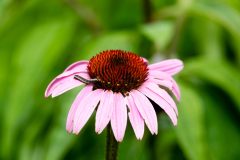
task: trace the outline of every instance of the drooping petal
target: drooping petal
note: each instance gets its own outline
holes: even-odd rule
[[[156,84],[167,88],[168,88],[171,92],[173,88],[173,84],[172,81],[168,80],[163,80],[157,79],[150,77],[149,78],[147,81],[147,82],[151,82]]]
[[[113,104],[114,102],[114,96],[112,91],[105,91],[103,95],[102,96],[101,101],[98,107],[97,111],[96,116],[95,131],[100,134],[110,121],[114,106]]]
[[[95,89],[97,90],[92,91],[87,95],[82,98],[84,99],[82,99],[77,107],[77,108],[76,112],[74,116],[73,129],[73,133],[78,134],[82,128],[86,123],[92,114],[94,110],[98,104],[102,95],[104,91],[100,89]]]
[[[65,92],[83,84],[83,83],[75,79],[74,80],[74,75],[79,75],[87,79],[89,78],[89,75],[86,73],[73,73],[69,75],[64,75],[64,76],[62,75],[68,72],[65,72],[55,78],[48,86],[45,92],[45,97],[47,97],[51,95],[52,93],[52,97],[55,97]]]
[[[149,65],[149,69],[154,70],[156,70],[168,73],[168,74],[173,75],[177,73],[183,69],[183,62],[181,60],[175,59],[169,59],[171,60],[166,60],[153,64]]]
[[[174,94],[178,101],[180,100],[180,96],[181,97],[179,88],[176,82],[169,74],[159,71],[153,70],[149,70],[149,77],[151,77],[157,79],[164,80],[168,80],[172,82],[172,90],[171,90],[173,94]]]
[[[167,92],[160,88],[156,85],[152,83],[148,83],[146,84],[140,88],[139,87],[140,92],[141,92],[151,99],[152,100],[157,104],[165,111],[172,121],[174,125],[177,125],[177,110],[176,105]]]
[[[113,110],[111,118],[111,125],[115,138],[118,142],[121,142],[123,139],[125,133],[127,122],[127,110],[126,103],[123,96],[119,93],[114,93],[114,103]]]
[[[181,96],[179,87],[175,80],[173,79],[172,81],[173,85],[173,89],[172,90],[178,101],[180,101]]]
[[[157,118],[156,113],[152,105],[146,96],[144,95],[140,92],[136,90],[134,90],[130,92],[130,96],[133,98],[138,110],[143,118],[147,126],[152,134],[157,134],[158,130]]]
[[[78,72],[81,71],[87,71],[87,66],[89,62],[90,61],[84,60],[80,61],[79,61],[72,64],[65,69],[65,73],[67,71],[72,71],[73,70]]]
[[[137,138],[137,139],[141,140],[144,134],[144,121],[137,108],[136,104],[134,102],[133,98],[130,96],[125,97],[127,98],[127,104],[130,111],[128,114],[129,115],[129,119],[135,134]]]
[[[142,86],[146,87],[156,93],[160,96],[172,107],[176,114],[177,115],[178,115],[178,111],[176,103],[174,101],[170,95],[163,89],[162,89],[155,84],[150,82],[150,83],[148,82],[146,83]]]
[[[83,88],[75,99],[69,111],[67,119],[66,128],[66,129],[69,133],[72,132],[73,126],[73,122],[74,116],[76,112],[77,108],[79,105],[81,101],[86,95],[92,91],[93,86],[92,85],[88,85]]]

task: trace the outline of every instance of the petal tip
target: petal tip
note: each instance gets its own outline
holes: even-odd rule
[[[78,129],[73,129],[72,133],[76,135],[78,135],[80,131],[76,130]]]
[[[177,101],[180,101],[181,99],[181,97],[179,95],[177,98]]]
[[[97,134],[101,134],[102,130],[99,129],[101,128],[96,128],[95,131]]]
[[[173,125],[176,127],[178,122],[176,121],[172,123],[174,124]]]
[[[49,94],[49,89],[48,88],[49,88],[48,86],[45,92],[44,95],[45,99],[46,98],[50,96],[51,94],[50,92]]]
[[[72,133],[72,130],[66,129],[67,133],[70,134]]]
[[[136,137],[138,141],[139,140],[142,140],[143,136],[142,134],[140,137],[140,135]]]
[[[122,142],[123,138],[124,137],[117,137],[116,140],[118,142]]]

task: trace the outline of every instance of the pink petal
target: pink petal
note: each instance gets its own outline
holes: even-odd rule
[[[172,82],[172,90],[171,90],[179,102],[181,96],[180,95],[180,91],[178,86],[176,82],[171,76],[166,73],[159,71],[153,70],[149,70],[149,77],[162,80],[168,80]]]
[[[121,142],[123,139],[125,132],[127,124],[127,110],[126,103],[123,96],[119,93],[115,93],[114,96],[114,103],[112,115],[111,120],[111,125],[115,138],[118,142]]]
[[[86,123],[92,114],[97,105],[101,98],[104,91],[100,89],[95,90],[88,93],[90,94],[84,96],[78,105],[77,108],[74,118],[73,127],[73,133],[78,134],[82,128]]]
[[[69,75],[65,75],[69,73],[67,72],[64,72],[64,73],[56,77],[48,86],[45,92],[45,97],[47,97],[51,95],[52,93],[52,97],[55,97],[65,92],[83,84],[83,83],[75,79],[74,80],[74,75],[79,75],[87,79],[89,78],[89,75],[85,73],[73,73]]]
[[[162,108],[168,115],[172,121],[174,125],[177,125],[177,110],[176,105],[167,92],[160,88],[156,85],[152,83],[153,84],[149,83],[146,84],[140,88],[139,87],[140,92],[141,92],[151,99],[152,100]],[[176,109],[176,111],[173,110]]]
[[[173,87],[173,83],[171,81],[167,80],[153,79],[155,78],[149,77],[149,80],[148,78],[147,82],[151,82],[156,84],[167,88],[172,91]]]
[[[149,129],[152,134],[157,134],[158,130],[157,118],[156,113],[151,103],[150,102],[147,97],[140,92],[136,90],[134,90],[130,92],[130,96],[133,98],[138,110],[145,121],[145,122]]]
[[[146,58],[142,57],[141,57],[146,64],[148,64],[148,60]]]
[[[88,61],[79,61],[69,66],[63,73],[59,75],[51,81],[47,88],[45,92],[45,97],[47,97],[53,94],[52,97],[58,96],[59,95],[69,90],[82,84],[84,83],[74,79],[74,75],[79,75],[83,77],[88,79],[89,77],[87,70]]]
[[[101,99],[101,101],[98,107],[97,111],[96,116],[95,131],[100,134],[107,125],[111,118],[111,117],[113,110],[114,99],[114,95],[112,91],[105,91]]]
[[[79,71],[69,70],[71,71],[65,71],[61,74],[56,77],[58,79],[66,77],[80,73],[88,74],[87,73],[85,70]]]
[[[149,69],[154,70],[156,70],[168,73],[168,74],[173,75],[177,73],[183,69],[183,62],[181,60],[175,59],[169,59],[171,60],[166,60],[153,64],[149,65]]]
[[[80,61],[79,61],[72,64],[65,69],[65,73],[67,71],[73,70],[78,71],[86,71],[87,70],[87,66],[89,62],[90,61],[84,60]]]
[[[92,87],[93,87],[92,85],[88,85],[83,88],[75,99],[69,111],[67,119],[66,128],[66,129],[69,133],[72,132],[73,126],[73,119],[76,112],[78,106],[81,101],[88,93],[92,91]]]
[[[148,88],[159,95],[160,96],[172,107],[177,115],[178,115],[178,110],[176,104],[170,95],[163,89],[158,86],[159,85],[155,83],[150,81],[147,81],[138,89],[141,90],[141,88]]]
[[[173,86],[172,90],[178,101],[180,101],[180,96],[181,98],[180,91],[179,87],[174,79],[172,80]]]
[[[129,119],[132,126],[135,134],[137,138],[137,139],[141,140],[144,134],[144,121],[137,108],[136,104],[134,102],[133,98],[130,96],[125,97],[127,98],[127,104],[130,111],[128,115],[129,115]]]

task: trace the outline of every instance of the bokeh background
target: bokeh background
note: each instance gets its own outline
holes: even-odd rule
[[[181,88],[182,98],[178,104],[179,112],[179,124],[174,128],[166,114],[159,114],[159,134],[152,137],[146,128],[142,142],[137,140],[129,123],[126,132],[124,140],[120,145],[119,152],[119,160],[232,160],[240,159],[240,41],[240,0],[234,0],[101,0],[0,0],[0,159],[33,160],[75,160],[104,159],[105,151],[106,130],[99,136],[94,131],[95,114],[90,120],[78,136],[68,134],[65,129],[65,123],[68,111],[75,97],[81,88],[77,88],[54,99],[44,97],[44,92],[49,82],[70,64],[76,61],[89,58],[105,49],[120,49],[132,51],[147,58],[152,62],[168,58],[179,58],[185,62],[185,69],[175,77]]]

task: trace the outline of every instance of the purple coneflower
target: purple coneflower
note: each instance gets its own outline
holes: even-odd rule
[[[177,121],[178,111],[175,102],[165,89],[169,90],[179,101],[180,97],[180,92],[177,84],[172,76],[180,71],[183,67],[182,61],[176,59],[172,59],[149,65],[148,64],[147,60],[131,52],[119,50],[108,50],[100,53],[89,60],[91,61],[79,61],[71,65],[61,74],[56,77],[49,85],[46,90],[45,95],[47,97],[51,95],[55,97],[71,89],[84,84],[84,88],[80,91],[72,105],[68,114],[66,126],[67,131],[71,133],[78,134],[82,128],[86,123],[96,108],[96,117],[95,130],[99,135],[107,125],[110,122],[115,139],[119,142],[123,140],[127,123],[127,114],[137,139],[142,139],[144,132],[144,121],[152,134],[157,134],[158,130],[157,116],[150,99],[162,108],[170,118],[173,124],[177,126]]]

